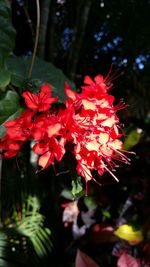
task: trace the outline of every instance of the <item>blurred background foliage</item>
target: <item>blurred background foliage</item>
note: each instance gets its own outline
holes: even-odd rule
[[[125,127],[124,140],[124,149],[136,151],[136,156],[131,156],[131,165],[122,167],[116,172],[120,182],[116,183],[107,175],[103,175],[101,187],[92,182],[89,187],[88,198],[87,201],[80,177],[70,177],[68,173],[55,176],[52,167],[36,175],[36,160],[30,152],[30,144],[26,144],[16,159],[8,159],[1,162],[0,197],[0,267],[21,266],[63,266],[73,267],[78,247],[101,266],[117,266],[117,258],[120,253],[114,252],[125,248],[133,257],[141,259],[143,266],[149,266],[150,260],[150,216],[149,195],[150,183],[149,178],[150,152],[150,91],[149,87],[150,81],[150,0],[128,0],[93,0],[40,0],[40,27],[38,47],[34,66],[30,77],[29,72],[36,35],[37,8],[36,1],[24,0],[0,0],[0,136],[4,136],[5,130],[3,124],[6,120],[15,118],[19,115],[23,108],[21,93],[29,87],[35,93],[43,82],[51,83],[54,95],[59,95],[61,100],[65,100],[64,89],[64,82],[67,80],[72,88],[78,88],[83,82],[83,78],[86,74],[92,77],[100,73],[106,76],[112,67],[110,80],[114,85],[111,93],[116,96],[116,101],[123,97],[129,106],[120,116]],[[105,239],[98,227],[95,235],[94,225],[101,227],[110,226],[119,229],[119,240],[107,234]],[[66,218],[64,214],[65,207],[62,203],[75,200],[77,204],[77,214],[75,210],[76,205],[71,205],[71,212],[76,214],[75,219]],[[139,244],[137,235],[134,246],[130,244],[132,233],[134,228],[144,235]],[[133,229],[125,228],[131,231],[123,235],[119,224],[132,225]],[[76,260],[76,267],[80,267],[78,260]],[[59,169],[64,166],[55,166]],[[78,259],[82,256],[78,254]]]

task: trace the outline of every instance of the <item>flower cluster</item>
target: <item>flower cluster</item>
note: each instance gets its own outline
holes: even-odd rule
[[[27,109],[23,111],[20,117],[4,123],[6,129],[6,135],[0,139],[0,147],[3,158],[9,158],[15,156],[19,151],[23,143],[27,140],[34,140],[35,143],[32,149],[35,153],[39,155],[38,164],[43,170],[54,163],[55,158],[59,163],[68,149],[72,151],[77,163],[76,168],[78,175],[84,177],[86,182],[93,178],[92,173],[95,169],[100,176],[107,171],[117,180],[113,172],[116,166],[116,160],[122,161],[128,163],[128,158],[122,152],[123,143],[120,139],[121,135],[119,132],[119,119],[116,114],[118,110],[124,107],[124,103],[120,102],[117,106],[113,106],[114,98],[106,92],[113,86],[107,84],[107,80],[98,74],[93,80],[88,76],[85,77],[81,93],[77,93],[71,89],[67,83],[65,85],[65,91],[67,99],[62,106],[57,109],[52,106],[57,101],[57,97],[51,98],[51,86],[47,84],[43,84],[37,96],[29,91],[22,93]]]

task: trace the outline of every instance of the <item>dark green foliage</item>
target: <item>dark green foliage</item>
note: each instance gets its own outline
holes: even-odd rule
[[[55,67],[54,65],[39,58],[36,58],[35,63],[33,69],[31,80],[30,82],[34,83],[39,87],[44,83],[50,83],[52,86],[52,93],[54,96],[58,95],[61,100],[64,100],[66,96],[65,95],[64,89],[65,81],[67,81],[70,85],[70,86],[74,88],[75,86],[73,82],[66,78],[66,77],[61,70]],[[12,57],[7,59],[7,67],[11,74],[11,81],[10,81],[13,86],[20,87],[23,83],[28,77],[28,72],[31,61],[31,57],[27,56],[17,57],[12,58]]]
[[[14,113],[20,108],[19,101],[19,97],[17,93],[12,91],[7,91],[5,96],[0,102],[0,124],[4,122],[8,117]]]
[[[11,17],[11,9],[9,5],[9,1],[7,4],[7,1],[1,0],[0,3],[0,53],[1,59],[3,55],[4,56],[9,55],[12,51],[14,47],[15,43],[15,31],[13,27],[12,28]]]
[[[11,17],[11,9],[9,5],[9,1],[7,4],[7,1],[1,0],[0,3],[0,88],[2,88],[6,86],[10,83],[10,74],[5,64],[5,60],[10,53],[12,52],[15,45],[15,31],[13,27],[12,28]]]

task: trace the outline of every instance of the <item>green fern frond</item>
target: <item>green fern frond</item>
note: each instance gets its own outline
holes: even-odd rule
[[[15,209],[10,223],[4,226],[0,228],[0,267],[16,267],[20,266],[24,267],[28,266],[29,267],[41,266],[41,261],[48,253],[52,249],[52,244],[50,239],[51,233],[50,229],[44,226],[45,217],[39,212],[40,208],[40,204],[37,198],[35,197],[28,196],[22,204],[21,217],[18,218],[16,209]]]
[[[39,257],[42,257],[46,255],[48,251],[51,251],[52,245],[50,238],[51,233],[50,229],[46,228],[44,225],[44,221],[45,219],[43,215],[39,213],[40,205],[37,198],[29,196],[24,204],[23,208],[24,212],[22,212],[22,220],[17,222],[17,228],[21,234],[27,237],[28,237],[32,244],[36,253]]]

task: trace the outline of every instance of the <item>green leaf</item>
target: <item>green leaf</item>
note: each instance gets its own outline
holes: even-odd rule
[[[19,87],[22,86],[23,82],[28,78],[28,70],[30,65],[31,57],[27,57],[23,56],[24,57],[10,57],[6,60],[6,64],[8,68],[8,69],[11,73],[11,83],[15,86]]]
[[[72,192],[73,196],[75,196],[80,193],[81,193],[81,192],[83,189],[80,179],[80,177],[79,177],[74,181],[73,179],[72,184]]]
[[[90,196],[86,196],[84,199],[84,202],[86,206],[90,209],[94,209],[98,206],[97,205],[94,198]]]
[[[67,199],[72,200],[74,198],[72,193],[71,190],[65,189],[61,192],[61,196]]]
[[[133,130],[129,133],[124,142],[124,144],[123,149],[128,150],[137,144],[138,144],[142,136],[142,130],[140,129],[137,129]]]
[[[13,49],[15,44],[15,31],[12,25],[11,18],[11,10],[9,6],[8,6],[6,1],[2,0],[0,0],[0,55],[6,56],[11,53]]]
[[[15,92],[11,91],[7,91],[6,95],[5,96],[1,101],[0,99],[0,124],[7,120],[9,116],[13,114],[18,110],[20,109],[19,98],[18,94]]]
[[[103,210],[102,213],[103,216],[107,218],[111,218],[111,215],[109,211],[107,210]]]
[[[5,87],[9,84],[11,80],[11,76],[9,71],[7,69],[3,68],[1,68],[0,71],[0,88],[4,88]]]
[[[56,68],[53,64],[45,61],[38,58],[36,58],[35,63],[33,69],[31,81],[39,85],[39,87],[44,83],[50,83],[52,87],[52,92],[53,96],[54,96],[58,95],[61,100],[64,100],[66,97],[64,91],[65,82],[67,81],[73,90],[75,87],[74,83],[67,78],[60,69]],[[15,86],[20,87],[27,78],[28,80],[28,74],[29,68],[31,61],[31,57],[27,56],[22,56],[24,57],[16,57],[12,58],[12,57],[8,58],[6,64],[8,68],[8,69],[11,73],[11,83]]]

